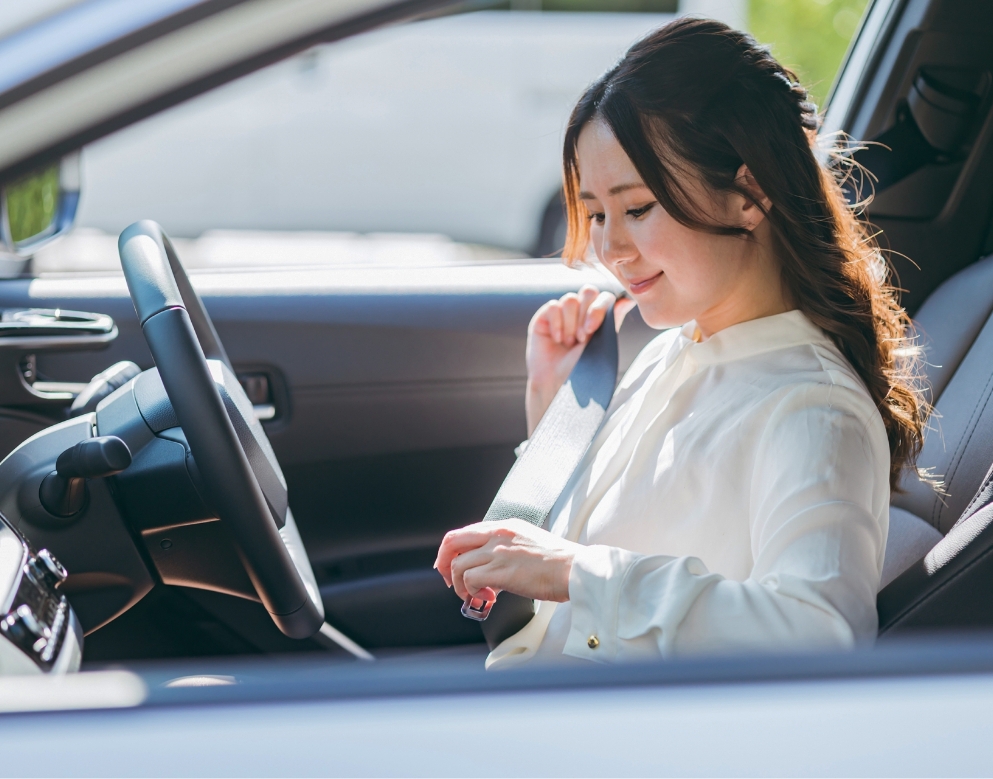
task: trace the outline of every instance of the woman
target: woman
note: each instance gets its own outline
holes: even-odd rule
[[[582,261],[589,245],[632,297],[649,326],[668,329],[646,346],[617,387],[604,424],[542,530],[518,520],[474,524],[445,536],[435,565],[461,598],[509,591],[539,601],[535,619],[491,652],[488,668],[532,659],[613,661],[679,653],[841,647],[873,641],[877,625],[875,605],[887,533],[889,493],[919,451],[925,410],[913,384],[916,351],[906,337],[908,321],[886,281],[887,268],[870,236],[846,204],[834,175],[815,158],[816,110],[793,75],[748,36],[713,21],[682,19],[646,37],[582,96],[570,119],[563,151],[568,234],[564,257]],[[614,299],[586,288],[539,308],[529,329],[527,413],[531,432]]]

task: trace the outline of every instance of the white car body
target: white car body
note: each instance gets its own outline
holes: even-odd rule
[[[478,657],[440,654],[353,666],[282,661],[206,663],[84,673],[59,679],[6,679],[0,693],[0,734],[14,747],[4,759],[4,774],[20,776],[55,772],[69,776],[798,776],[989,776],[991,763],[984,741],[993,686],[988,645],[938,642],[831,656],[682,660],[660,665],[484,674]]]

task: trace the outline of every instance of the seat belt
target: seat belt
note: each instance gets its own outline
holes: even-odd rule
[[[965,159],[966,150],[963,146],[975,129],[988,86],[986,72],[957,68],[924,67],[920,69],[903,103],[897,112],[895,125],[849,155],[853,164],[842,186],[846,199],[853,204],[870,192],[880,193],[926,165],[936,162]]]
[[[602,424],[616,385],[618,369],[618,342],[612,306],[599,329],[591,336],[565,384],[557,392],[522,453],[509,472],[484,517],[484,521],[519,518],[541,527],[585,455]],[[533,600],[503,591],[494,602],[468,597],[462,607],[462,615],[480,622],[484,636],[491,649],[524,627],[535,614]]]
[[[920,168],[937,160],[940,152],[930,145],[923,135],[909,110],[905,109],[899,113],[896,124],[851,155],[852,164],[842,184],[842,190],[847,201],[853,205],[870,192],[878,194],[902,180]]]

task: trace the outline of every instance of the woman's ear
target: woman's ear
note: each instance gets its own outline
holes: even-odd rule
[[[751,195],[751,200],[747,198],[742,199],[741,211],[739,215],[741,226],[750,231],[754,230],[761,222],[772,206],[771,200],[765,194],[746,165],[742,163],[736,174],[736,183]],[[756,207],[756,203],[760,204],[762,208]]]

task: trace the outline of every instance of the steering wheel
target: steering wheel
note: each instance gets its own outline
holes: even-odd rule
[[[324,623],[323,607],[310,565],[287,505],[285,482],[265,433],[251,413],[251,404],[235,377],[221,342],[200,297],[193,288],[173,246],[158,224],[145,219],[130,226],[119,237],[119,251],[128,288],[146,341],[176,415],[221,521],[228,527],[238,547],[247,572],[263,604],[280,630],[292,638],[307,638],[318,632]],[[230,416],[216,384],[222,382],[235,407]]]

